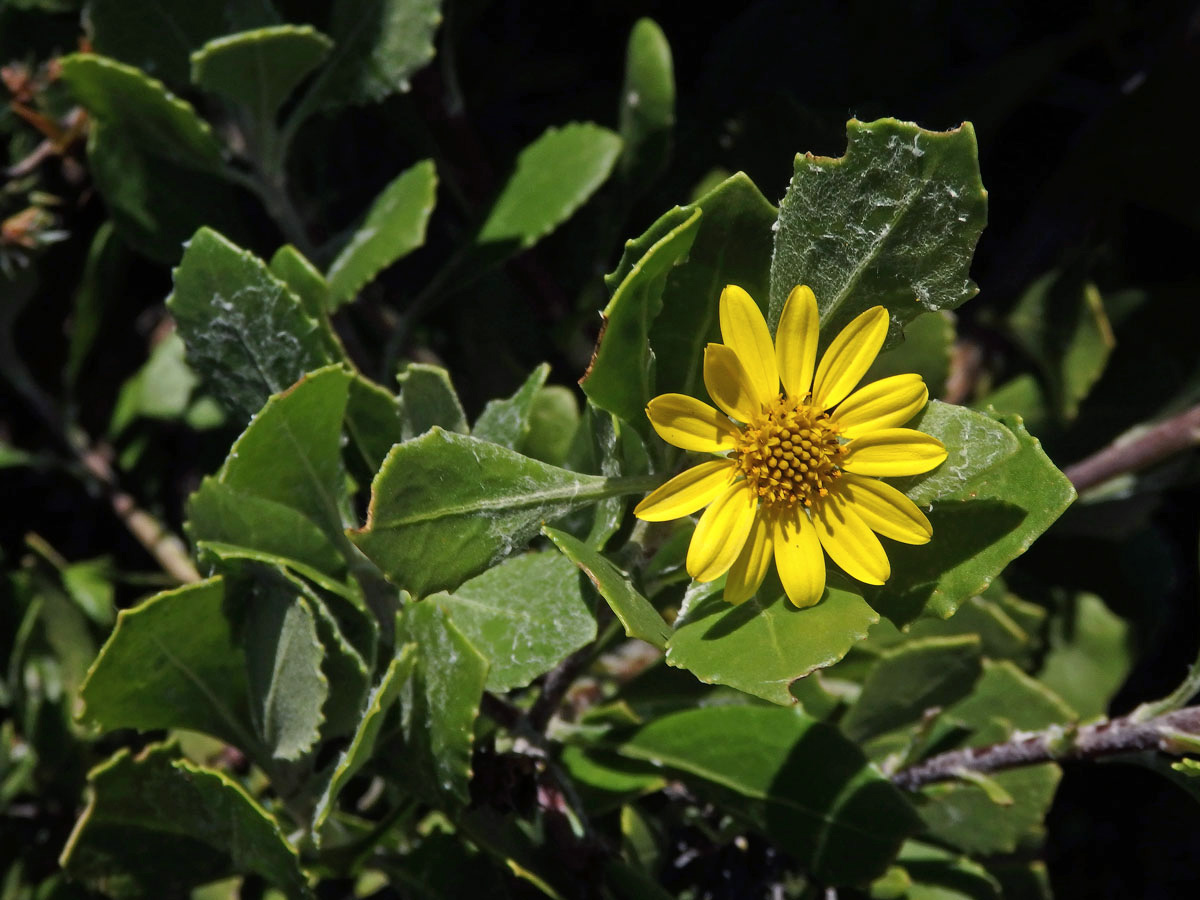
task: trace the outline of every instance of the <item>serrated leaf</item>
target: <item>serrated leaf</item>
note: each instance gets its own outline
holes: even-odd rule
[[[649,344],[651,328],[662,307],[662,295],[669,272],[688,253],[699,231],[701,212],[698,208],[685,217],[668,215],[671,222],[682,219],[661,236],[657,223],[648,234],[656,239],[633,264],[619,285],[602,314],[604,324],[591,363],[580,384],[591,401],[599,407],[620,417],[642,433],[649,434],[649,425],[643,410],[655,392],[654,355]]]
[[[330,266],[327,276],[330,290],[330,311],[351,300],[383,270],[424,244],[427,224],[434,207],[437,182],[436,168],[431,160],[425,160],[413,166],[398,176],[383,190],[372,204],[361,224]]]
[[[719,807],[761,830],[823,883],[833,886],[865,883],[883,872],[905,838],[917,829],[916,815],[898,791],[867,762],[860,750],[831,727],[792,710],[759,706],[716,706],[672,714],[646,724],[624,739],[607,741],[619,755],[655,763],[682,774],[689,786],[714,796]]]
[[[853,644],[866,637],[870,626],[880,618],[859,594],[831,583],[819,603],[801,611],[788,601],[777,579],[772,574],[756,596],[737,606],[728,605],[720,595],[719,583],[694,584],[688,589],[667,648],[667,663],[688,670],[703,682],[725,684],[783,706],[796,705],[797,699],[789,689],[792,683],[842,659]]]
[[[662,308],[649,334],[656,362],[656,393],[676,392],[703,398],[706,390],[702,378],[703,349],[709,341],[721,341],[718,312],[719,296],[728,283],[741,286],[765,309],[768,297],[769,270],[777,211],[744,173],[734,174],[684,209],[703,212],[696,235],[685,259],[670,270],[662,296]]]
[[[394,447],[373,484],[367,526],[351,534],[352,541],[397,584],[419,596],[453,588],[524,546],[542,524],[599,499],[646,488],[642,481],[586,476],[549,466],[496,445],[435,428],[423,436]]]
[[[209,40],[231,31],[273,24],[279,20],[269,3],[230,3],[226,0],[190,0],[186,3],[164,3],[159,0],[89,0],[87,14],[90,35],[96,51],[141,68],[150,74],[184,88],[189,82],[189,54]]]
[[[1011,560],[1023,553],[1058,517],[1075,498],[1074,488],[1043,452],[1039,442],[1026,431],[1019,418],[997,417],[985,426],[986,418],[967,410],[932,403],[910,426],[934,435],[945,443],[950,457],[930,475],[896,482],[916,503],[926,509],[933,528],[933,540],[921,547],[891,544],[887,549],[893,572],[886,585],[865,593],[872,605],[900,627],[926,612],[946,618],[968,597],[981,593]],[[1009,452],[1015,439],[1017,450]]]
[[[616,134],[593,123],[577,122],[559,128],[551,127],[518,155],[515,169],[502,188],[476,236],[475,242],[490,262],[531,247],[569,218],[608,178],[621,150],[621,140]]]
[[[239,604],[245,605],[245,617],[242,622],[242,641],[246,657],[251,716],[263,744],[275,759],[295,760],[310,750],[318,740],[324,719],[322,710],[329,694],[329,683],[323,671],[324,653],[313,612],[306,600],[277,573],[258,567],[251,582],[240,586]]]
[[[280,107],[299,83],[323,61],[333,45],[331,40],[310,26],[286,24],[230,34],[211,40],[191,54],[191,79],[194,84],[245,107],[257,123],[272,124]]]
[[[340,539],[344,526],[342,519],[343,495],[345,491],[340,454],[341,426],[346,406],[351,375],[339,366],[331,366],[303,376],[297,384],[271,398],[235,442],[216,479],[231,489],[285,505],[304,514],[335,540]]]
[[[331,306],[329,298],[330,288],[325,278],[318,269],[290,243],[279,248],[270,260],[269,267],[270,273],[287,285],[290,290],[300,299],[305,313],[319,322]]]
[[[909,640],[885,651],[867,675],[858,698],[841,723],[842,730],[852,739],[860,743],[904,725],[918,721],[929,709],[946,706],[968,694],[981,673],[980,642],[976,635],[948,637],[935,637]]]
[[[370,760],[385,719],[402,688],[412,674],[417,659],[417,645],[409,643],[401,647],[390,663],[379,683],[373,687],[367,697],[349,746],[340,754],[314,807],[312,831],[317,836],[333,808],[339,794],[349,780]]]
[[[435,426],[465,435],[469,432],[466,416],[446,370],[438,366],[411,362],[397,377],[401,390],[400,399],[402,440],[407,440],[425,433]]]
[[[431,602],[416,602],[406,606],[397,627],[397,643],[412,642],[418,646],[412,677],[404,681],[401,687],[403,750],[404,765],[402,776],[410,789],[425,800],[447,808],[455,808],[467,803],[474,724],[487,675],[488,662],[461,632],[442,608]]]
[[[1081,592],[1070,597],[1056,616],[1052,618],[1048,638],[1049,645],[1038,679],[1058,694],[1085,720],[1104,715],[1113,696],[1123,683],[1133,664],[1128,626],[1122,619],[1111,612],[1099,596]]]
[[[91,797],[62,854],[61,864],[72,877],[103,889],[108,896],[186,896],[190,888],[235,874],[257,874],[294,898],[310,896],[297,852],[286,840],[277,821],[236,782],[220,772],[205,769],[177,757],[177,746],[154,744],[135,757],[125,748],[89,773]]]
[[[325,719],[322,729],[322,738],[338,737],[354,732],[361,720],[361,713],[371,685],[371,663],[363,656],[344,632],[337,618],[320,597],[309,591],[303,591],[315,616],[318,636],[323,648],[322,669],[329,684],[329,692],[322,711]]]
[[[821,314],[821,330],[827,341],[863,310],[881,303],[890,312],[893,340],[905,324],[925,311],[957,307],[978,292],[968,275],[974,248],[986,222],[986,193],[980,180],[976,140],[970,122],[948,132],[932,132],[889,118],[866,124],[852,119],[847,125],[847,154],[837,159],[798,154],[792,179],[781,206],[772,267],[769,323],[774,329],[789,293],[796,284],[807,284],[815,293]]]
[[[221,165],[221,147],[208,125],[197,116],[191,105],[171,94],[161,83],[135,68],[95,54],[82,53],[66,56],[60,60],[62,76],[78,101],[96,120],[119,130],[145,152],[163,157],[177,164],[208,172],[218,172]]]
[[[410,77],[434,57],[433,37],[441,20],[441,0],[347,0],[334,6],[330,30],[335,46],[324,69],[304,99],[304,112],[379,101],[394,93],[408,91]]]
[[[595,638],[597,628],[592,603],[581,591],[579,571],[571,562],[556,552],[543,550],[511,558],[457,587],[452,594],[435,594],[427,600],[444,608],[461,632],[490,663],[486,685],[489,691],[501,692],[525,686]]]
[[[643,640],[661,649],[665,647],[671,631],[658,612],[632,585],[624,574],[598,551],[568,534],[543,525],[542,531],[566,557],[585,573],[622,623],[628,636]]]
[[[549,372],[549,365],[544,363],[534,369],[514,395],[508,398],[489,401],[476,421],[471,433],[474,437],[518,451],[528,432],[535,399],[544,384]]]
[[[253,734],[247,698],[246,659],[225,612],[226,580],[218,577],[156,595],[137,607],[120,611],[114,630],[97,657],[79,693],[84,705],[80,718],[108,730],[125,727],[143,729],[183,728],[218,736],[257,756],[260,744]]]
[[[184,244],[201,225],[208,225],[239,238],[247,234],[244,221],[237,215],[238,195],[228,183],[211,173],[185,167],[166,158],[148,153],[132,134],[126,132],[119,126],[97,121],[90,124],[87,147],[89,171],[96,188],[102,196],[120,236],[134,249],[159,262],[173,264],[178,261]]]
[[[272,394],[285,390],[307,373],[332,361],[317,322],[305,314],[301,301],[254,256],[208,228],[201,228],[191,240],[174,275],[175,289],[166,302],[188,347],[189,362],[213,392],[236,414],[246,420],[256,413]]]
[[[672,132],[675,121],[675,85],[670,45],[658,24],[649,18],[642,18],[635,23],[627,45],[625,71],[619,110],[619,129],[623,144],[620,166],[622,174],[634,193],[642,193],[666,165],[670,154]]]

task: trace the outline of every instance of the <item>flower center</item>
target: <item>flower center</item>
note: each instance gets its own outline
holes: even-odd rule
[[[770,506],[790,507],[799,502],[810,508],[816,499],[827,495],[829,485],[842,474],[836,466],[845,451],[838,439],[838,428],[824,411],[798,403],[781,394],[742,430],[735,452],[736,462],[752,489]]]

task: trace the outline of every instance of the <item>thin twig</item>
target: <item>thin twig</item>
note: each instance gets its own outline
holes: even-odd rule
[[[1200,707],[1186,707],[1143,722],[1131,716],[1080,727],[1059,726],[1033,733],[1018,733],[1008,742],[953,751],[937,755],[894,774],[891,780],[899,787],[913,791],[930,783],[954,780],[966,773],[988,773],[1005,769],[1048,762],[1089,759],[1147,750],[1178,754],[1194,749],[1200,741]]]
[[[1114,477],[1146,467],[1200,443],[1200,405],[1196,405],[1128,439],[1120,439],[1107,447],[1067,468],[1064,473],[1080,493]]]
[[[539,732],[544,731],[548,723],[560,706],[570,687],[584,667],[593,659],[593,647],[589,644],[567,657],[546,675],[540,694],[529,711],[528,718],[531,726]]]

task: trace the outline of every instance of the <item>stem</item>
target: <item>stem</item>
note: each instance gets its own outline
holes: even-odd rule
[[[925,785],[960,778],[964,772],[983,774],[1015,767],[1070,760],[1092,759],[1145,750],[1156,750],[1177,755],[1188,751],[1188,741],[1200,741],[1200,707],[1187,707],[1146,720],[1139,720],[1135,714],[1082,727],[1060,726],[1033,733],[1017,733],[1008,742],[982,747],[967,748],[937,755],[892,775],[892,781],[900,788],[915,790]]]
[[[141,508],[133,497],[118,486],[115,475],[105,459],[81,433],[72,434],[56,405],[40,389],[17,354],[10,330],[5,330],[0,347],[0,374],[13,386],[71,457],[79,462],[87,479],[104,493],[117,517],[169,575],[180,583],[191,583],[201,579],[191,560],[186,544],[150,513]]]
[[[1137,436],[1118,440],[1103,449],[1066,469],[1064,473],[1080,493],[1119,475],[1146,467],[1200,443],[1200,405],[1196,405],[1148,429]]]
[[[551,719],[560,707],[565,696],[578,675],[593,659],[593,645],[588,645],[571,654],[547,674],[540,694],[528,713],[529,724],[539,732],[543,732]]]
[[[225,175],[228,180],[243,187],[258,197],[287,240],[295,246],[305,257],[312,259],[315,254],[315,246],[308,236],[301,216],[288,193],[281,173],[272,174],[262,171],[256,163],[254,174],[248,174],[232,167],[226,166]]]

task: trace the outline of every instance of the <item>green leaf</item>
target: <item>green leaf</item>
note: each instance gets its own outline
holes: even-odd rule
[[[634,24],[627,46],[624,81],[620,100],[619,129],[623,145],[620,166],[623,177],[631,186],[634,193],[643,193],[649,186],[649,182],[663,171],[670,155],[672,130],[675,122],[675,84],[670,46],[661,28],[650,18],[642,18]]]
[[[323,61],[333,45],[331,40],[308,25],[299,26],[287,24],[230,34],[209,41],[191,55],[191,79],[194,84],[245,107],[257,123],[272,124],[279,109],[299,83]]]
[[[129,250],[118,236],[113,222],[109,220],[100,225],[93,237],[89,247],[84,270],[74,295],[67,361],[64,370],[64,381],[73,388],[93,348],[105,315],[126,289],[126,272],[130,264]]]
[[[89,773],[91,797],[62,854],[62,865],[71,876],[117,897],[187,896],[188,889],[232,874],[257,874],[292,897],[310,896],[296,849],[289,844],[278,823],[239,784],[220,772],[205,769],[177,757],[178,747],[154,743],[135,757],[125,748]]]
[[[134,249],[159,262],[173,264],[178,262],[183,245],[201,225],[208,225],[234,236],[248,235],[245,223],[237,213],[240,197],[229,184],[211,173],[185,167],[164,157],[151,155],[135,136],[116,125],[95,121],[90,124],[87,149],[89,172],[96,187],[102,196],[120,236]]]
[[[243,647],[246,656],[251,716],[263,744],[275,759],[295,760],[310,750],[318,740],[324,719],[322,709],[329,695],[329,683],[322,669],[324,652],[313,611],[303,597],[280,576],[260,566],[249,584],[239,585],[239,602],[245,605],[245,618],[242,624]]]
[[[900,627],[927,612],[947,618],[965,599],[982,592],[1009,562],[1026,551],[1076,497],[1073,487],[1042,451],[1040,443],[1025,430],[1019,418],[997,417],[981,429],[987,418],[967,410],[932,403],[911,426],[942,439],[950,455],[931,475],[896,483],[919,505],[928,509],[934,537],[924,546],[890,544],[887,550],[892,569],[888,584],[865,594],[872,605]],[[1017,450],[1009,452],[1015,438]]]
[[[218,577],[156,595],[137,607],[120,612],[113,632],[103,647],[79,693],[84,705],[80,718],[108,730],[119,728],[157,729],[183,728],[217,736],[257,756],[258,740],[253,735],[247,697],[246,658],[225,613],[226,595],[224,579]]]
[[[279,248],[270,260],[269,267],[270,273],[281,281],[300,299],[304,312],[313,319],[319,321],[324,317],[331,306],[329,297],[330,291],[329,285],[319,270],[290,243]]]
[[[365,467],[368,478],[378,471],[392,446],[405,439],[402,405],[397,397],[382,387],[356,373],[351,380],[345,420],[345,427]]]
[[[696,236],[684,260],[670,270],[662,296],[662,310],[655,321],[649,337],[656,359],[656,393],[676,392],[702,398],[706,395],[702,375],[703,349],[708,342],[720,342],[718,303],[721,292],[730,283],[744,288],[765,309],[768,298],[769,272],[777,211],[744,173],[726,179],[687,208],[703,212]]]
[[[300,300],[255,257],[208,228],[201,228],[192,239],[174,276],[175,287],[167,302],[188,349],[189,361],[215,394],[234,412],[247,420],[258,411],[271,395],[285,390],[307,373],[332,361],[317,322],[305,314]]]
[[[509,398],[489,401],[475,423],[472,433],[474,437],[515,450],[523,443],[529,432],[534,401],[544,384],[551,368],[544,362],[534,370],[514,395]]]
[[[720,594],[721,583],[693,584],[687,592],[667,648],[667,663],[688,670],[705,683],[722,683],[781,705],[792,706],[798,701],[790,690],[792,683],[841,660],[855,642],[862,640],[879,617],[857,593],[831,583],[818,605],[800,611],[788,601],[776,577],[771,575],[755,597],[736,607],[725,602]]]
[[[573,564],[554,551],[543,551],[513,557],[459,586],[452,594],[435,594],[427,600],[443,607],[466,638],[490,662],[486,688],[497,693],[526,686],[570,654],[595,639],[597,627],[591,600],[582,594],[579,573]]]
[[[318,580],[340,579],[345,576],[346,563],[326,533],[302,512],[282,503],[233,488],[216,478],[206,477],[188,500],[187,532],[199,549],[213,552],[220,558],[227,558],[226,547],[254,551],[254,557],[264,561],[274,561],[311,577],[315,574]]]
[[[1085,720],[1105,715],[1110,701],[1129,673],[1134,661],[1126,622],[1110,611],[1101,598],[1091,593],[1078,593],[1071,597],[1057,616],[1052,618],[1048,636],[1049,648],[1037,678],[1058,694]]]
[[[1004,605],[986,596],[975,596],[964,602],[950,619],[925,618],[910,625],[907,633],[912,637],[924,637],[960,635],[978,635],[984,655],[992,659],[1009,659],[1024,667],[1029,666],[1040,646],[1040,629],[1035,627],[1032,633],[1016,620]],[[1040,607],[1033,607],[1039,612],[1044,613]]]
[[[590,365],[581,382],[581,387],[593,403],[628,422],[643,434],[650,434],[644,408],[655,392],[654,355],[649,346],[651,329],[662,305],[662,296],[670,270],[689,252],[697,236],[702,214],[697,208],[684,218],[669,213],[670,223],[683,218],[663,235],[659,235],[660,226],[657,222],[641,241],[654,240],[630,269],[617,288],[602,314],[604,324]],[[627,256],[634,251],[627,246]]]
[[[589,122],[577,122],[558,128],[551,127],[518,155],[515,169],[497,196],[474,241],[486,260],[494,262],[534,245],[573,215],[609,176],[621,150],[621,140],[615,133]]]
[[[404,685],[412,674],[417,658],[416,644],[405,644],[392,660],[379,683],[370,691],[351,741],[335,763],[325,786],[314,807],[312,831],[319,838],[321,829],[332,810],[339,794],[352,777],[367,763],[375,750],[376,742],[386,717]]]
[[[362,712],[372,680],[371,671],[374,661],[373,652],[365,659],[323,598],[293,576],[287,576],[293,579],[315,614],[318,636],[323,648],[322,670],[329,685],[328,696],[322,709],[325,721],[322,730],[322,738],[339,737],[353,733],[360,723]],[[358,622],[360,632],[372,633],[374,622],[365,615],[361,615]]]
[[[383,270],[424,244],[427,224],[434,207],[437,182],[437,173],[432,160],[425,160],[413,166],[395,178],[376,198],[361,224],[333,262],[327,274],[330,291],[330,311],[351,300]]]
[[[184,343],[177,333],[172,332],[153,348],[146,363],[122,385],[109,426],[110,436],[120,435],[135,419],[143,417],[170,421],[180,419],[186,411],[198,378],[186,363]]]
[[[528,431],[523,441],[516,449],[523,454],[555,466],[562,466],[567,457],[574,437],[579,427],[581,416],[575,391],[559,384],[541,387],[534,396],[528,418]]]
[[[449,808],[456,808],[469,802],[468,786],[474,725],[487,676],[488,662],[459,630],[443,608],[431,602],[417,602],[406,605],[397,629],[397,642],[416,642],[417,652],[413,674],[401,687],[403,750],[403,778],[417,795],[427,801]]]
[[[425,433],[435,426],[449,431],[467,435],[468,429],[466,416],[446,370],[438,366],[411,362],[397,377],[401,388],[400,400],[402,440],[407,440]]]
[[[571,778],[573,786],[590,815],[600,815],[613,809],[625,802],[661,789],[667,784],[668,778],[660,769],[645,762],[627,759],[609,751],[568,745],[563,747],[559,761]]]
[[[272,397],[235,442],[216,479],[233,490],[278,503],[302,513],[336,541],[343,533],[342,507],[345,490],[340,449],[342,419],[345,411],[351,375],[339,366],[331,366],[306,375],[290,389]]]
[[[544,525],[542,530],[567,558],[581,569],[588,577],[622,623],[628,636],[643,640],[661,649],[665,648],[671,631],[658,612],[632,585],[624,574],[598,551],[570,535]]]
[[[817,878],[830,886],[865,883],[883,872],[905,838],[916,830],[916,816],[901,794],[867,762],[860,750],[831,727],[792,710],[755,706],[717,706],[681,712],[648,723],[612,747],[623,756],[648,761],[683,774],[692,788],[713,790],[719,806],[761,830]]]
[[[543,523],[603,498],[646,488],[646,482],[581,475],[541,463],[494,444],[434,428],[424,436],[394,447],[373,483],[367,525],[350,536],[360,549],[385,572],[391,581],[421,597],[438,590],[452,589],[525,545]]]
[[[966,857],[960,856],[929,844],[909,840],[901,849],[897,862],[902,866],[913,883],[903,896],[910,900],[1001,900],[1001,895],[999,883],[983,867]]]
[[[930,836],[970,854],[1012,853],[1031,832],[1037,832],[1052,800],[1062,773],[1054,763],[994,772],[988,778],[1013,800],[1009,805],[997,805],[982,787],[961,782],[930,785],[920,791],[924,801],[918,808]],[[948,722],[974,731],[963,746],[980,746],[1007,739],[1016,730],[1028,731],[1070,724],[1077,718],[1059,697],[1009,663],[985,661],[983,674],[971,695],[948,708],[941,717]]]
[[[221,166],[221,147],[208,125],[197,116],[191,105],[171,94],[161,83],[135,68],[101,56],[81,53],[67,56],[60,60],[62,76],[78,101],[94,119],[119,130],[136,144],[141,151],[166,158],[180,165],[208,172],[218,172]]]
[[[944,707],[968,694],[981,674],[980,642],[977,636],[936,637],[910,640],[886,651],[870,670],[857,700],[840,724],[847,736],[859,743],[897,728],[918,721],[931,708]]]
[[[441,0],[344,0],[334,6],[330,33],[335,45],[326,65],[310,89],[297,116],[302,118],[311,112],[354,104],[379,102],[394,93],[408,91],[410,77],[434,57],[433,35],[441,21]]]
[[[868,123],[851,120],[847,125],[847,151],[841,159],[797,155],[792,180],[782,203],[771,271],[770,324],[774,329],[789,293],[796,284],[808,284],[817,297],[825,343],[863,310],[881,304],[891,313],[893,341],[904,325],[925,311],[957,307],[978,292],[968,275],[974,247],[986,223],[986,193],[980,180],[976,140],[970,122],[948,132],[931,132],[890,118]]]
[[[1080,404],[1100,377],[1115,345],[1115,339],[1098,289],[1093,283],[1083,281],[1077,274],[1054,271],[1034,281],[1020,298],[1008,317],[1007,324],[1017,342],[1038,366],[1052,397],[1060,421],[1070,421],[1077,416]]]

